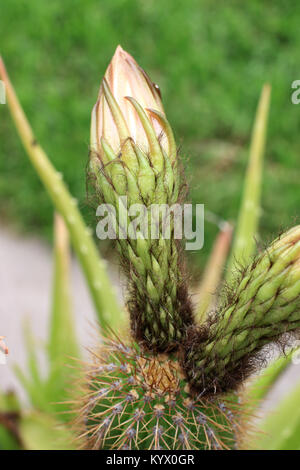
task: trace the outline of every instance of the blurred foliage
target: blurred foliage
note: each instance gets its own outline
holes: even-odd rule
[[[78,0],[42,2],[35,0],[13,0],[1,4],[0,27],[1,51],[28,117],[55,166],[63,173],[72,193],[78,195],[86,220],[94,227],[93,212],[86,204],[84,172],[88,153],[90,111],[96,98],[101,78],[118,42],[128,50],[160,85],[166,110],[174,129],[185,160],[189,162],[188,177],[191,182],[191,198],[224,218],[235,220],[241,195],[252,122],[259,92],[264,82],[269,81],[273,89],[263,189],[263,216],[261,220],[261,235],[268,239],[282,227],[286,227],[297,213],[300,201],[298,186],[300,171],[298,160],[300,111],[290,100],[291,82],[298,78],[297,54],[300,40],[298,20],[300,5],[290,0],[239,2],[235,0],[166,0],[159,2],[152,0],[116,0],[112,1]],[[21,228],[51,236],[51,203],[24,155],[5,107],[1,105],[0,152],[0,214]],[[218,228],[206,222],[206,243],[197,260],[204,262]]]
[[[30,406],[20,406],[14,394],[10,393],[0,393],[0,449],[26,449],[43,450],[74,449],[75,434],[68,424],[74,417],[73,409],[74,401],[79,398],[79,391],[76,385],[80,378],[82,369],[79,359],[79,345],[76,338],[75,329],[75,323],[71,304],[70,279],[69,239],[67,229],[60,215],[56,214],[54,228],[54,265],[52,307],[50,319],[48,345],[44,352],[46,356],[47,372],[39,367],[37,343],[32,335],[28,324],[25,324],[24,335],[26,342],[27,364],[27,372],[16,365],[15,372],[20,381],[27,396]]]
[[[40,412],[59,413],[59,421],[69,421],[72,409],[68,401],[73,398],[76,379],[79,379],[81,367],[79,363],[79,345],[77,341],[75,330],[75,321],[72,307],[70,287],[70,268],[68,232],[61,215],[55,214],[54,235],[55,240],[54,249],[54,265],[52,307],[50,319],[48,346],[45,350],[49,372],[40,369],[37,355],[38,351],[35,339],[32,335],[28,324],[25,324],[24,333],[26,344],[28,370],[26,374],[17,364],[15,367],[16,373],[26,392],[31,405]]]
[[[252,442],[252,448],[262,450],[300,450],[300,408],[299,406],[300,384],[297,387],[285,396],[274,410],[270,412],[260,425],[260,432]]]
[[[247,169],[245,177],[243,192],[240,205],[238,219],[235,232],[234,241],[229,262],[227,266],[227,275],[226,277],[227,283],[232,276],[233,278],[237,268],[237,264],[244,265],[250,261],[256,249],[255,242],[257,237],[259,220],[261,213],[261,190],[263,178],[263,173],[264,151],[270,102],[270,95],[271,91],[270,87],[267,83],[263,88],[261,94],[252,131],[252,135]]]
[[[32,413],[25,414],[20,424],[20,433],[22,440],[24,450],[71,450],[75,449],[74,439],[74,435],[69,427],[61,423],[50,414],[31,412]]]
[[[19,449],[20,445],[18,433],[17,429],[18,425],[18,419],[20,410],[20,406],[17,398],[13,392],[2,393],[0,389],[0,450],[15,450]]]

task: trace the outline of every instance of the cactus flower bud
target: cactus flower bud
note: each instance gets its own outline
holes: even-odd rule
[[[97,101],[93,109],[91,127],[91,148],[99,154],[103,162],[109,161],[100,143],[103,138],[110,146],[113,152],[117,155],[121,152],[121,157],[133,170],[137,170],[137,162],[132,148],[128,142],[128,138],[142,150],[147,153],[152,147],[157,146],[156,141],[163,134],[164,130],[159,117],[165,117],[158,87],[154,84],[143,70],[136,62],[131,55],[118,46],[108,67],[101,85]],[[167,138],[162,138],[161,144],[163,149],[168,152]],[[162,164],[163,160],[161,151],[157,150]],[[157,118],[153,118],[154,113],[158,113]]]
[[[185,355],[183,366],[190,384],[194,390],[203,394],[208,393],[222,392],[234,387],[249,375],[256,366],[257,353],[265,345],[282,337],[286,333],[296,331],[300,326],[300,226],[296,226],[279,237],[242,272],[236,284],[220,311],[198,330],[190,328],[185,346]]]
[[[117,241],[122,264],[128,277],[129,298],[128,305],[133,336],[152,350],[161,351],[173,349],[182,337],[185,327],[191,323],[192,315],[186,287],[181,271],[178,242],[174,240],[173,227],[169,239],[163,236],[163,222],[159,214],[155,222],[159,234],[151,239],[150,227],[153,222],[149,216],[152,204],[162,204],[170,206],[178,202],[181,188],[180,175],[178,168],[176,145],[171,127],[166,118],[158,89],[130,55],[118,46],[101,84],[98,100],[92,111],[91,128],[90,179],[94,184],[99,203],[112,204],[117,213]],[[142,226],[146,226],[148,237],[139,231],[137,238],[124,237],[125,228],[130,220],[120,201],[120,196],[126,196],[129,206],[138,203],[146,208]]]

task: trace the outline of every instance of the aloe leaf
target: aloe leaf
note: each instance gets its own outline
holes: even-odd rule
[[[20,449],[20,443],[18,433],[17,425],[18,419],[14,420],[14,415],[18,415],[20,411],[20,406],[15,394],[11,392],[4,393],[0,391],[0,450],[16,450]]]
[[[36,342],[33,335],[27,319],[24,324],[24,335],[26,348],[28,368],[30,373],[30,377],[32,382],[35,387],[39,387],[41,385],[42,381],[40,374],[38,361],[37,354],[37,347]]]
[[[271,411],[259,426],[259,431],[253,440],[252,438],[251,447],[256,449],[273,450],[300,450],[300,408],[299,404],[300,390],[300,384],[280,402],[276,409]]]
[[[49,369],[48,376],[40,376],[36,352],[36,345],[27,324],[25,332],[29,374],[28,378],[20,368],[16,366],[16,373],[33,405],[39,410],[51,412],[55,410],[62,412],[70,409],[66,402],[71,397],[74,391],[75,378],[78,378],[80,369],[79,363],[74,360],[79,358],[79,346],[76,339],[75,328],[75,321],[72,310],[70,290],[70,256],[68,231],[63,219],[59,214],[55,214],[54,235],[54,269],[52,309],[50,321],[50,335],[48,349],[48,357]],[[64,420],[68,419],[67,415],[60,415]]]
[[[27,394],[28,397],[31,403],[38,407],[43,409],[47,404],[47,399],[44,395],[44,387],[43,380],[40,373],[38,360],[37,355],[37,344],[33,335],[31,331],[30,326],[27,320],[26,320],[23,326],[23,333],[25,340],[25,346],[27,357],[27,365],[28,373],[26,373],[16,364],[14,368],[15,373]]]
[[[265,84],[262,90],[257,110],[253,128],[250,149],[248,166],[245,179],[243,193],[233,245],[227,269],[227,281],[230,280],[234,272],[236,264],[245,264],[253,254],[255,249],[255,236],[257,232],[260,212],[261,187],[262,183],[263,159],[265,144],[267,123],[270,101],[270,96],[271,90],[270,85]]]
[[[72,384],[79,373],[79,346],[76,339],[75,322],[72,305],[70,287],[71,282],[70,277],[70,258],[69,235],[68,230],[62,217],[56,212],[54,219],[54,271],[52,301],[52,309],[50,323],[50,336],[48,348],[48,355],[50,371],[48,379],[45,385],[47,394],[54,407],[61,411],[63,409],[62,405],[56,405],[55,402],[61,402],[69,398],[72,393],[73,388]]]
[[[59,214],[55,214],[54,223],[54,275],[53,286],[52,309],[50,329],[49,358],[52,364],[65,360],[66,356],[70,356],[78,357],[79,353],[79,347],[77,343],[75,329],[75,319],[73,315],[70,290],[70,263],[69,236],[67,228],[62,218]]]
[[[215,241],[199,287],[196,294],[199,299],[198,308],[196,314],[196,321],[199,323],[205,321],[206,316],[212,307],[223,273],[224,266],[226,262],[228,251],[229,250],[232,236],[232,226],[228,223],[226,223],[219,232]]]
[[[247,411],[249,416],[259,413],[259,407],[263,399],[265,399],[272,387],[281,376],[288,366],[290,365],[294,355],[298,353],[298,349],[293,349],[290,353],[283,357],[278,358],[272,362],[257,376],[251,379],[246,386],[242,394],[244,406]],[[257,427],[257,424],[255,429],[256,432],[254,442],[252,437],[252,433],[244,435],[240,443],[242,448],[249,448],[256,444],[258,438],[263,430],[264,425]],[[275,409],[274,413],[276,413]]]
[[[31,412],[24,415],[21,420],[19,430],[22,441],[26,450],[71,450],[75,449],[74,439],[75,437],[70,428],[60,422],[53,417],[45,413]]]
[[[70,194],[60,175],[52,165],[47,156],[37,141],[28,122],[16,95],[5,68],[3,61],[0,56],[0,77],[4,81],[6,89],[6,96],[8,105],[19,135],[30,160],[47,191],[56,209],[63,217],[68,227],[73,246],[83,269],[97,312],[99,322],[103,329],[109,327],[118,331],[124,318],[124,313],[118,303],[114,289],[107,274],[106,266],[104,261],[100,259],[98,252],[89,230],[86,226],[73,198]]]
[[[263,399],[264,399],[270,390],[277,380],[285,370],[290,364],[293,356],[293,352],[287,355],[288,356],[278,358],[269,365],[256,377],[253,379],[251,381],[247,387],[246,392],[247,397],[250,403],[254,405],[259,403]]]
[[[46,410],[50,411],[52,405],[49,403],[47,394],[45,392],[45,387],[43,382],[39,383],[40,384],[35,383],[31,376],[26,375],[20,367],[17,364],[14,368],[15,374],[25,391],[29,399],[31,404],[38,409],[42,410]]]
[[[17,441],[11,433],[5,428],[1,425],[1,411],[0,413],[0,451],[3,450],[19,450],[20,447]]]

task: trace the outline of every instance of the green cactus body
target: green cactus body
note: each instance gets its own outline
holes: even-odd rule
[[[185,357],[183,364],[188,379],[192,387],[198,393],[213,393],[230,389],[249,375],[257,363],[255,354],[265,345],[300,327],[300,225],[293,228],[278,238],[241,273],[236,281],[236,288],[229,289],[232,293],[219,312],[212,316],[209,321],[198,329],[190,328],[185,346]]]
[[[179,202],[182,189],[178,164],[175,142],[171,128],[163,113],[161,103],[159,109],[143,108],[133,97],[122,97],[125,109],[121,109],[105,78],[102,84],[100,95],[92,113],[90,169],[90,178],[94,183],[99,202],[112,205],[116,213],[115,232],[122,265],[128,278],[128,309],[130,314],[133,337],[144,344],[149,350],[158,352],[175,349],[183,337],[185,329],[192,321],[192,314],[182,267],[179,242],[174,235],[176,216],[176,211],[182,211]],[[131,137],[125,117],[129,105],[134,113],[135,133],[143,131],[146,141],[136,142]],[[113,149],[105,134],[105,106],[107,106],[106,115],[113,118],[113,124],[117,129],[114,139],[110,136],[111,141],[118,140]],[[131,211],[141,206],[146,210],[134,221]],[[148,78],[147,86],[156,97],[156,91]],[[138,69],[138,79],[145,80],[145,74]],[[98,135],[100,117],[102,121],[102,135]],[[154,104],[158,108],[158,96]],[[157,136],[157,125],[161,131]]]
[[[85,401],[80,411],[81,436],[85,447],[95,449],[151,449],[155,450],[168,449],[230,449],[235,447],[240,430],[238,423],[240,410],[235,398],[223,400],[221,396],[213,400],[197,398],[191,398],[187,390],[187,385],[181,373],[178,363],[159,356],[154,358],[142,352],[136,344],[127,346],[119,342],[109,341],[94,356],[94,362],[88,374],[88,389],[84,390]]]

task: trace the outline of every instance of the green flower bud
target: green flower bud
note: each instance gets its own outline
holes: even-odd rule
[[[151,165],[160,172],[163,167],[163,159],[161,147],[168,153],[169,145],[173,145],[172,134],[166,135],[158,144],[158,138],[164,131],[160,115],[164,117],[164,112],[158,89],[151,81],[147,75],[138,65],[131,55],[118,46],[102,82],[97,101],[93,109],[91,127],[91,149],[98,154],[103,163],[107,163],[109,159],[101,144],[102,137],[109,143],[113,153],[117,156],[121,153],[120,157],[134,174],[138,171],[139,163],[132,144],[136,144],[142,152],[151,154]]]
[[[152,350],[159,351],[174,349],[182,337],[183,332],[192,320],[191,309],[179,259],[179,246],[173,235],[174,220],[172,223],[170,240],[163,237],[163,216],[158,214],[155,222],[158,228],[158,237],[151,239],[151,204],[163,204],[171,206],[178,201],[181,186],[175,141],[171,127],[166,118],[158,89],[130,55],[118,46],[101,84],[97,102],[92,111],[91,132],[90,175],[100,202],[113,204],[122,221],[122,226],[126,225],[124,211],[118,204],[119,196],[126,196],[129,206],[138,203],[144,205],[146,209],[143,222],[147,229],[148,236],[129,237],[118,241],[122,264],[128,277],[128,308],[130,313],[133,336]],[[130,225],[130,216],[126,223]]]
[[[296,226],[278,238],[241,273],[236,281],[236,285],[230,288],[226,301],[220,311],[211,317],[206,324],[198,329],[190,328],[185,345],[185,351],[183,367],[191,386],[197,393],[208,394],[227,390],[233,388],[249,375],[256,367],[258,359],[264,359],[261,352],[259,356],[257,354],[263,346],[300,327],[300,226]]]

